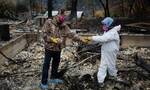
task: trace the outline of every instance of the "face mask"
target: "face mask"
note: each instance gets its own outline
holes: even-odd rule
[[[108,31],[108,27],[105,25],[103,25],[102,29],[105,33],[106,32]]]
[[[62,24],[63,23],[65,18],[63,17],[65,16],[59,16],[59,23]]]

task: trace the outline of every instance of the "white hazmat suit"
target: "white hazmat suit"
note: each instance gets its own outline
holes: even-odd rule
[[[110,30],[106,32],[101,36],[92,36],[92,41],[97,42],[98,42],[102,43],[101,52],[101,60],[97,76],[98,80],[99,83],[103,83],[106,76],[108,70],[108,74],[111,76],[112,76],[116,77],[117,75],[116,63],[117,55],[119,50],[119,46],[120,40],[118,32],[121,28],[121,26],[119,25],[117,26],[116,26]]]

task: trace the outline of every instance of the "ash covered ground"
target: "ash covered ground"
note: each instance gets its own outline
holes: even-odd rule
[[[100,52],[86,51],[83,47],[79,49],[77,48],[79,47],[67,47],[62,50],[61,63],[59,68],[60,74],[60,78],[64,79],[64,83],[62,84],[55,85],[49,84],[49,90],[149,90],[150,88],[150,81],[149,72],[139,66],[136,65],[135,54],[136,53],[141,56],[142,60],[148,64],[150,64],[150,48],[129,47],[125,49],[121,49],[119,54],[118,57],[117,63],[118,73],[118,77],[122,78],[125,81],[121,82],[116,81],[106,78],[104,88],[99,88],[97,85],[97,73],[100,61]],[[36,42],[18,54],[12,59],[16,61],[16,63],[15,64],[8,61],[0,68],[0,86],[1,90],[40,90],[39,85],[41,78],[42,67],[44,56],[44,45]]]

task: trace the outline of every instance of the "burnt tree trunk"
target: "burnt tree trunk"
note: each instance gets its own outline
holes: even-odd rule
[[[124,5],[124,0],[121,0],[122,5],[121,6],[122,12],[122,16],[125,16]]]
[[[102,0],[99,0],[99,1],[101,4],[105,12],[105,17],[106,15],[106,9],[104,4]]]
[[[109,9],[109,2],[110,1],[106,0],[106,16],[110,16]]]
[[[71,14],[70,19],[78,17],[77,16],[77,4],[78,0],[72,0],[71,5]]]
[[[135,3],[136,0],[133,0],[130,4],[130,1],[128,1],[129,3],[129,17],[132,13],[133,7]]]
[[[52,4],[52,0],[48,0],[47,9],[48,7],[48,18],[51,18],[52,16],[52,10],[53,8]]]
[[[101,3],[101,4],[103,8],[105,13],[105,17],[106,17],[110,16],[109,7],[109,1],[107,0],[106,1],[105,5],[104,2],[101,0],[98,1]]]

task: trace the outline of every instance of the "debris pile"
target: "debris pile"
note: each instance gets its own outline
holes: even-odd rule
[[[118,76],[124,80],[122,82],[111,80],[107,78],[106,79],[104,88],[99,88],[97,84],[97,73],[100,61],[100,52],[98,52],[92,51],[95,49],[89,50],[89,48],[98,47],[96,46],[86,46],[81,47],[67,47],[62,50],[61,62],[59,71],[60,77],[64,80],[64,84],[53,85],[49,84],[49,89],[62,90],[115,90],[148,90],[148,88],[150,88],[149,74],[147,71],[140,67],[136,65],[135,61],[135,53],[139,52],[138,53],[146,63],[150,65],[150,49],[148,48],[144,48],[130,47],[126,49],[121,50],[117,60],[118,72]],[[16,60],[17,64],[9,63],[9,62],[1,67],[0,70],[0,88],[3,90],[40,90],[38,86],[40,82],[41,78],[42,67],[44,56],[44,45],[40,43],[40,44],[36,42],[29,47],[21,52],[12,59]]]
[[[7,90],[6,88],[10,88],[9,90],[23,90],[23,88],[25,88],[29,86],[29,87],[33,86],[33,83],[37,81],[34,80],[40,80],[40,77],[39,77],[41,73],[43,60],[42,60],[44,57],[44,51],[43,46],[39,46],[38,43],[34,43],[34,44],[25,50],[21,52],[12,59],[16,61],[16,64],[10,63],[8,61],[8,64],[3,65],[1,69],[0,68],[1,74],[0,72],[0,77],[2,81],[0,81],[7,85],[4,85],[3,87],[3,83],[1,83],[2,90]],[[7,80],[7,83],[5,83],[6,82]],[[24,89],[27,90],[29,89]]]

